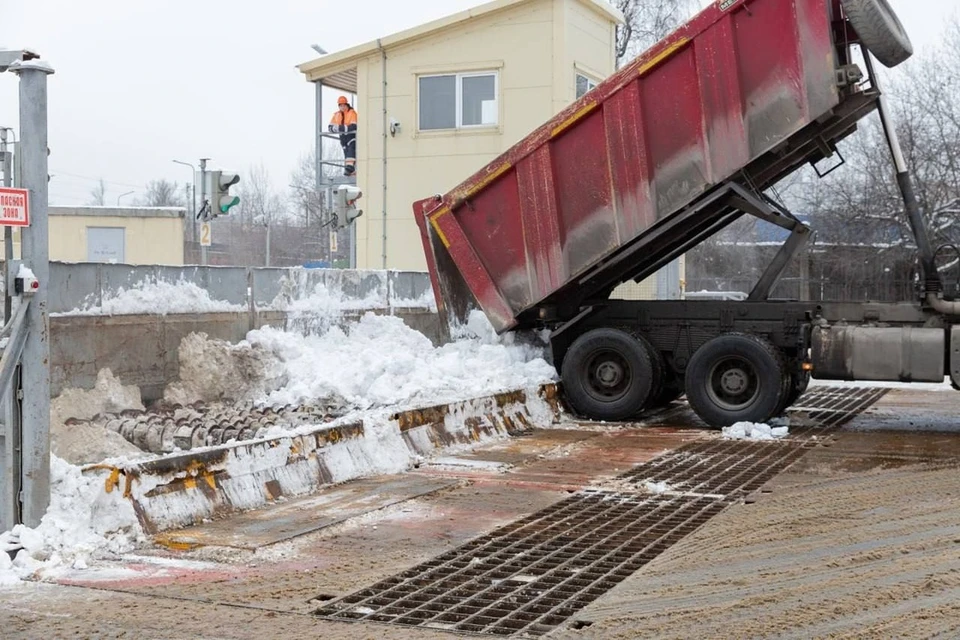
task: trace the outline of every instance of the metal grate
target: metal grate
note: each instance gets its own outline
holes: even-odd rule
[[[638,491],[585,490],[559,503],[499,529],[436,558],[317,609],[314,615],[342,621],[365,621],[505,636],[520,633],[539,636],[548,633],[727,507],[752,492],[800,458],[815,441],[811,436],[833,430],[870,406],[885,393],[885,389],[817,389],[806,395],[796,413],[803,425],[787,441],[769,442],[710,441],[690,444],[633,469],[617,479]],[[641,491],[645,482],[667,483],[667,491],[656,495]]]

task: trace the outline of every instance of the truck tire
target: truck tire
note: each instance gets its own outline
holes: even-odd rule
[[[888,0],[841,0],[844,11],[863,44],[881,63],[890,68],[897,66],[913,55],[913,45],[897,15],[889,5]]]
[[[731,333],[722,335],[708,342],[695,352],[690,361],[685,376],[685,388],[688,402],[697,415],[708,424],[715,427],[724,427],[740,422],[764,423],[776,414],[786,389],[784,378],[787,373],[783,356],[770,342],[757,336],[746,334]]]
[[[604,328],[589,331],[577,339],[564,356],[561,368],[561,378],[566,399],[571,408],[580,415],[590,419],[608,421],[623,421],[637,416],[645,406],[654,383],[654,372],[647,346],[630,334],[617,329]]]

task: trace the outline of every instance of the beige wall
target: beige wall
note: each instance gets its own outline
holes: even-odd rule
[[[126,264],[140,265],[147,264],[184,265],[183,217],[143,217],[51,215],[49,219],[49,247],[51,260],[70,262],[87,262],[87,227],[121,227],[125,229],[125,244],[124,251]],[[19,257],[19,233],[14,233],[15,255]]]
[[[575,96],[575,78],[577,70],[595,81],[601,81],[610,75],[615,71],[615,36],[616,26],[596,11],[577,0],[562,0],[566,5],[566,40],[563,85],[565,95]]]
[[[427,267],[412,210],[413,202],[450,190],[553,116],[574,99],[574,60],[608,76],[613,70],[612,23],[576,0],[543,0],[525,3],[387,51],[387,116],[401,122],[401,133],[387,138],[387,268],[421,270]],[[379,52],[360,61],[357,66],[359,127],[358,146],[358,184],[364,192],[361,207],[364,212],[357,225],[358,267],[380,269],[383,265],[383,185],[382,64]],[[482,71],[499,71],[499,124],[496,128],[466,131],[418,132],[417,76],[422,74]]]

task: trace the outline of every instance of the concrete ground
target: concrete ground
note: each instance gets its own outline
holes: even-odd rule
[[[375,624],[336,623],[310,615],[318,606],[430,559],[494,529],[555,503],[584,486],[601,486],[635,465],[694,440],[718,437],[714,433],[684,426],[696,422],[680,407],[651,427],[574,424],[486,447],[468,455],[436,460],[406,475],[350,483],[316,496],[277,504],[269,509],[167,535],[165,544],[191,550],[147,549],[102,568],[65,575],[59,585],[37,584],[0,591],[2,638],[271,638],[306,634],[331,638],[453,638],[449,632]],[[731,506],[581,611],[547,638],[960,637],[960,394],[896,390],[773,480],[756,502]]]

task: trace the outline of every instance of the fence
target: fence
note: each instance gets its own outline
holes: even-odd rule
[[[288,268],[132,266],[111,264],[54,262],[50,264],[49,313],[65,313],[103,307],[104,300],[114,297],[122,290],[127,291],[152,282],[191,283],[206,291],[211,300],[252,310],[281,308],[285,301],[309,298],[321,285],[330,291],[337,292],[346,300],[363,301],[372,308],[413,307],[429,306],[433,291],[427,272]]]

